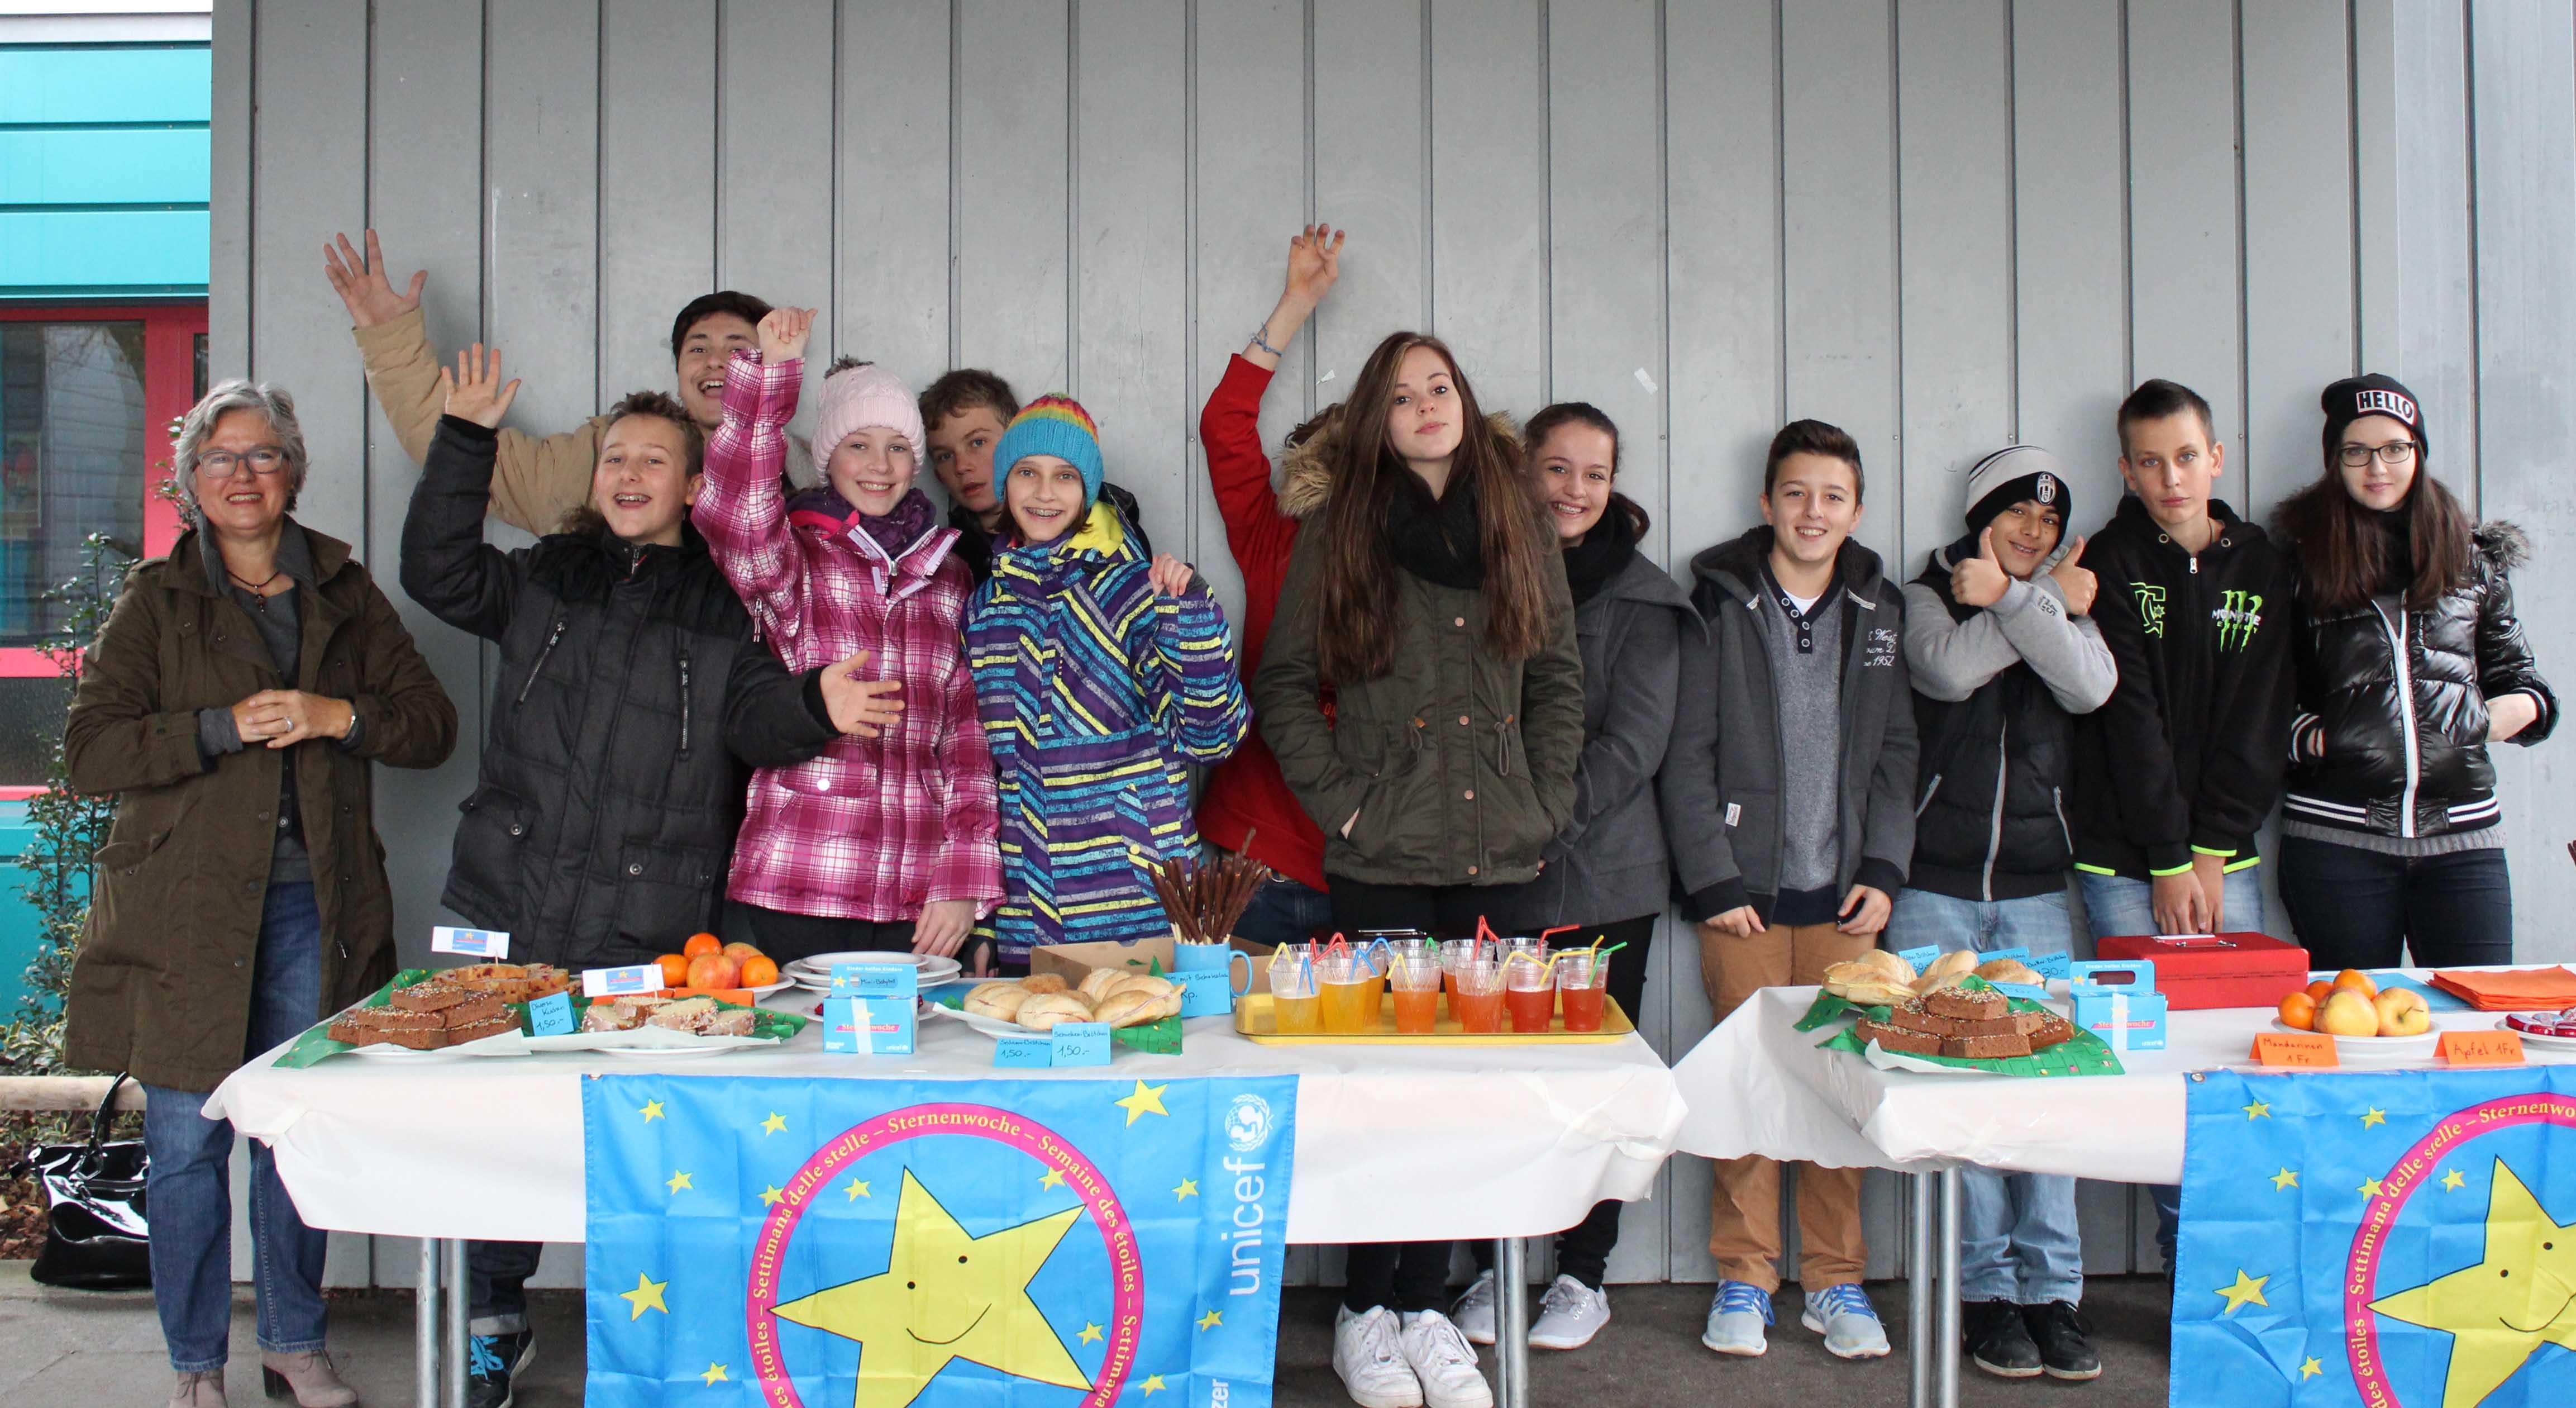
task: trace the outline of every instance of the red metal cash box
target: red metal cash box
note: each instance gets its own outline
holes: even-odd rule
[[[2260,933],[2242,932],[2211,935],[2159,936],[2105,936],[2097,942],[2097,957],[2102,960],[2150,960],[2154,963],[2157,990],[2167,996],[2171,1010],[2275,1007],[2282,997],[2307,985],[2310,959],[2305,949]]]

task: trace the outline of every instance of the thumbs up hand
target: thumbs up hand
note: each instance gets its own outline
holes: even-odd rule
[[[1952,583],[1953,597],[1961,604],[1976,608],[1991,607],[2003,597],[2011,579],[1998,562],[1992,540],[1992,527],[1980,532],[1978,556],[1961,561],[1954,569]]]
[[[2079,536],[2072,547],[2052,570],[2051,574],[2060,588],[2070,616],[2079,617],[2087,615],[2097,596],[2098,584],[2096,574],[2080,565],[2087,541]]]

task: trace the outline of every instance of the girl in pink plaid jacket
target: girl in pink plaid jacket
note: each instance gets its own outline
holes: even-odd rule
[[[842,737],[809,763],[755,772],[731,869],[728,894],[748,909],[756,943],[779,962],[832,950],[897,949],[952,955],[1003,894],[997,835],[996,783],[962,646],[961,621],[972,579],[915,480],[924,434],[915,398],[895,375],[871,364],[836,367],[824,378],[814,449],[825,483],[789,495],[780,482],[813,311],[779,308],[759,323],[759,352],[736,351],[727,372],[721,426],[710,439],[693,522],[774,650],[792,671],[823,667],[865,650],[874,670],[900,684],[901,714],[879,737]]]

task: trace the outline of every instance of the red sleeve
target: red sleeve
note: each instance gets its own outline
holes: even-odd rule
[[[1270,483],[1272,468],[1261,443],[1258,421],[1261,402],[1273,375],[1238,355],[1231,357],[1227,370],[1202,411],[1200,430],[1214,492],[1232,553],[1243,576],[1248,600],[1269,603],[1276,602],[1295,540],[1297,522],[1282,515]]]

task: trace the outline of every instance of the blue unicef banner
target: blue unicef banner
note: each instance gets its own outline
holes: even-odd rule
[[[623,1408],[715,1404],[871,1408],[1104,1408],[1112,1403],[1257,1408],[1270,1403],[1294,1134],[1296,1078],[1020,1082],[698,1078],[640,1075],[586,1079],[588,1404]]]
[[[2174,1283],[2170,1399],[2176,1405],[2317,1405],[2321,1408],[2560,1408],[2576,1401],[2576,1066],[2490,1070],[2252,1077],[2224,1072],[2194,1074],[2189,1090],[2183,1222]]]

